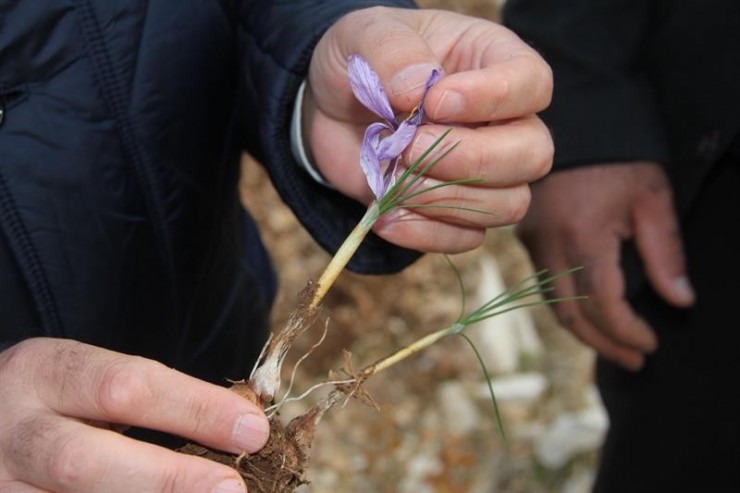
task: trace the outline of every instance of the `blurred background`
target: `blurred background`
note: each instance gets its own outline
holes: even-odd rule
[[[509,441],[502,440],[481,368],[471,350],[461,338],[447,338],[426,351],[372,378],[366,386],[380,410],[354,400],[330,412],[318,428],[308,476],[312,484],[302,487],[303,492],[380,493],[589,493],[600,444],[608,424],[592,382],[592,353],[559,327],[546,306],[511,312],[468,329],[490,371]],[[400,275],[389,276],[360,276],[345,272],[324,304],[330,327],[326,341],[299,367],[295,387],[298,394],[343,366],[343,350],[350,350],[358,368],[454,321],[459,314],[461,299],[455,275],[441,255],[427,255]],[[300,227],[292,213],[280,202],[260,166],[245,155],[242,183],[244,202],[256,216],[279,273],[281,285],[273,323],[280,326],[295,306],[297,295],[309,279],[316,279],[330,258]],[[476,251],[453,257],[466,285],[468,307],[474,307],[532,272],[527,254],[509,227],[489,232],[484,246]],[[503,0],[418,0],[421,6],[451,10],[496,20]],[[321,335],[323,320],[299,341],[286,366],[289,370]],[[282,416],[287,419],[314,403],[313,399],[285,406]]]

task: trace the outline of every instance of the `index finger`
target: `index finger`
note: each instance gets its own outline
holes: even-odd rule
[[[584,309],[587,300],[573,298],[587,294],[577,288],[575,277],[576,273],[556,279],[554,286],[554,291],[545,294],[552,299],[561,299],[556,303],[551,305],[558,321],[583,343],[592,348],[600,355],[605,358],[618,363],[626,368],[633,370],[639,369],[644,364],[644,356],[642,351],[611,338],[609,334],[602,332],[601,327],[595,325],[585,316]],[[565,254],[556,247],[535,242],[529,244],[537,268],[546,267],[552,272],[563,272],[581,263],[568,260]]]
[[[546,108],[551,102],[553,81],[551,68],[535,51],[518,38],[507,38],[505,42],[492,42],[481,60],[480,67],[453,72],[447,70],[447,75],[428,91],[425,101],[425,107],[431,120],[439,122],[479,123],[501,120],[534,114]]]
[[[259,407],[229,390],[194,378],[151,360],[109,351],[73,341],[47,341],[36,341],[36,359],[42,363],[36,365],[31,375],[38,396],[47,407],[59,414],[79,418],[129,425],[166,432],[191,439],[210,447],[236,453],[257,451],[263,446],[269,436],[269,423]]]
[[[583,270],[575,274],[575,281],[578,291],[587,295],[588,299],[581,305],[583,314],[589,322],[618,343],[629,346],[644,352],[653,352],[657,347],[658,341],[653,331],[647,324],[634,310],[625,298],[625,284],[623,275],[616,261],[610,258],[588,259]],[[602,257],[609,257],[609,255],[602,253]]]
[[[165,449],[149,443],[139,442],[114,432],[89,426],[76,420],[42,412],[37,415],[28,415],[17,427],[9,439],[2,442],[4,450],[4,464],[15,478],[56,493],[91,493],[103,491],[107,493],[150,492],[196,492],[247,491],[236,469],[202,458]]]

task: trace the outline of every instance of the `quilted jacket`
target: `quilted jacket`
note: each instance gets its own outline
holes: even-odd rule
[[[0,348],[32,336],[64,337],[157,359],[169,365],[213,381],[244,377],[265,334],[276,280],[255,226],[238,201],[239,156],[245,149],[265,165],[284,200],[323,247],[334,250],[359,217],[361,206],[316,183],[294,164],[289,145],[289,122],[297,90],[306,73],[313,47],[327,27],[350,10],[375,5],[414,7],[409,0],[0,0]],[[380,273],[398,270],[414,260],[419,254],[393,247],[372,236],[350,266],[356,271]]]

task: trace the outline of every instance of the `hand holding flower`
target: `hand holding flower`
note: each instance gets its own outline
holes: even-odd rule
[[[395,132],[404,137],[387,142],[388,149],[375,148],[380,153],[395,151],[416,126],[402,120],[394,129],[391,114],[410,114],[423,98],[425,121],[440,123],[425,125],[413,135],[398,165],[411,163],[451,126],[450,142],[462,143],[439,163],[419,187],[427,187],[438,182],[480,177],[480,183],[449,186],[414,197],[409,203],[451,205],[458,208],[420,208],[400,210],[377,222],[375,232],[395,244],[421,250],[454,253],[478,247],[487,228],[519,221],[529,205],[528,184],[549,172],[553,148],[549,132],[535,114],[548,104],[552,87],[550,69],[534,51],[507,29],[494,23],[442,11],[373,8],[348,14],[322,37],[312,60],[304,112],[304,130],[313,160],[334,188],[368,205],[375,196],[358,164],[367,125],[377,123],[368,130],[370,140]],[[376,70],[391,109],[372,106],[375,113],[363,106],[354,95],[347,79],[348,58],[357,53]],[[429,88],[429,76],[437,68],[445,74]],[[480,214],[469,210],[489,210],[495,214]]]

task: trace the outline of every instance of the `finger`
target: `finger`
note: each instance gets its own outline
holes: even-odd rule
[[[36,414],[22,421],[3,445],[6,466],[16,478],[44,489],[58,493],[95,493],[103,491],[111,493],[146,492],[213,492],[229,484],[233,489],[220,491],[247,491],[240,476],[234,469],[202,458],[175,452],[150,444],[133,440],[117,433],[92,427],[64,417],[48,414]]]
[[[43,364],[36,366],[32,375],[39,397],[51,409],[60,414],[86,419],[137,426],[166,432],[188,438],[208,446],[232,452],[254,452],[263,446],[269,434],[269,426],[263,412],[255,405],[224,388],[201,381],[147,359],[129,356],[71,341],[55,341],[42,346],[36,356],[41,361],[56,361],[60,364]]]
[[[410,110],[418,104],[425,83],[431,71],[443,62],[445,75],[429,92],[425,104],[431,118],[436,121],[481,122],[510,118],[539,112],[549,105],[552,89],[552,74],[550,68],[534,50],[507,29],[490,22],[479,19],[469,19],[453,14],[438,17],[437,22],[448,23],[457,22],[458,32],[446,35],[446,42],[434,40],[435,32],[424,32],[418,17],[409,18],[407,13],[399,13],[403,20],[375,16],[364,21],[360,34],[354,33],[355,44],[350,45],[376,69],[388,92],[392,105],[401,110]],[[471,52],[480,55],[478,59],[471,59]],[[436,45],[437,53],[432,51],[430,44]]]
[[[429,155],[431,159],[438,158],[452,145],[457,144],[453,150],[442,157],[429,174],[438,180],[453,180],[463,178],[479,178],[482,186],[505,187],[532,182],[544,176],[551,170],[554,149],[551,135],[545,124],[538,118],[533,116],[509,122],[504,125],[485,126],[474,128],[454,127],[443,141]],[[419,129],[406,155],[406,162],[414,163],[450,128],[442,125],[425,125]]]
[[[584,269],[574,274],[576,291],[589,297],[582,305],[582,312],[586,320],[599,328],[613,340],[623,345],[630,346],[642,352],[653,352],[657,347],[657,338],[647,323],[637,315],[625,298],[625,287],[624,278],[618,263],[616,255],[612,254],[613,249],[608,247],[596,250],[600,252],[599,257],[580,256]]]
[[[479,70],[449,74],[431,88],[425,99],[425,107],[430,118],[437,122],[480,122],[495,121],[533,114],[542,110],[549,105],[552,80],[549,68],[535,53],[528,50],[512,56],[509,60],[491,65]]]
[[[666,182],[661,182],[650,188],[653,193],[645,194],[634,214],[635,232],[635,244],[643,260],[647,276],[656,290],[660,294],[670,303],[680,307],[690,306],[694,301],[695,295],[686,271],[686,262],[681,241],[678,221],[673,206],[670,190]]]
[[[554,284],[554,290],[548,294],[548,298],[559,298],[563,300],[551,305],[560,323],[582,342],[593,349],[604,358],[617,363],[630,370],[638,370],[644,363],[644,355],[642,351],[613,339],[598,326],[590,322],[584,315],[584,304],[589,300],[575,299],[566,299],[584,295],[576,286],[574,275],[568,275],[557,279]],[[551,242],[544,242],[528,234],[521,236],[532,255],[533,261],[538,269],[546,267],[552,272],[561,272],[581,264],[567,259],[564,253],[551,246]]]
[[[549,105],[552,92],[552,71],[540,55],[513,32],[497,23],[443,11],[418,13],[402,11],[408,23],[414,26],[442,62],[446,75],[428,93],[425,104],[432,119],[437,121],[484,122],[537,113]]]
[[[386,214],[376,223],[373,229],[376,234],[390,242],[403,247],[430,253],[444,253],[453,254],[466,252],[475,249],[482,244],[485,234],[485,230],[481,228],[472,228],[430,219],[411,210],[397,209]]]
[[[596,351],[601,357],[619,364],[625,368],[634,371],[638,370],[644,365],[645,355],[642,351],[615,341],[583,317],[581,309],[577,302],[565,301],[553,305],[554,310],[561,324],[568,329],[582,342]]]
[[[47,490],[41,489],[29,484],[16,481],[12,481],[5,483],[0,483],[0,493],[52,493]]]
[[[402,11],[388,11],[382,17],[368,8],[347,15],[329,31],[327,38],[323,39],[316,50],[319,54],[312,63],[311,80],[330,81],[337,68],[341,69],[342,76],[334,94],[324,91],[319,94],[319,106],[329,108],[323,98],[341,96],[338,100],[350,102],[350,108],[340,107],[332,109],[334,117],[356,113],[361,106],[352,95],[346,75],[347,60],[350,55],[357,54],[363,57],[378,74],[393,107],[400,111],[409,111],[419,104],[425,84],[433,70],[440,68],[440,62],[427,44],[413,27],[409,25]],[[323,55],[330,52],[335,58]]]
[[[419,215],[429,219],[459,226],[482,229],[513,224],[519,221],[525,215],[530,199],[530,191],[528,186],[524,185],[501,188],[491,188],[463,185],[449,184],[428,178],[421,178],[402,196],[411,196],[408,200],[403,201],[400,207],[412,210]]]
[[[582,342],[592,348],[603,357],[617,363],[630,370],[636,370],[642,367],[644,363],[644,352],[615,340],[603,332],[601,328],[590,322],[584,315],[584,305],[589,300],[564,300],[553,304],[553,310],[561,324],[568,329]],[[559,298],[575,298],[578,294],[574,279],[570,276],[564,276],[556,281],[556,286],[552,296]],[[568,267],[560,264],[553,272],[562,272]]]

